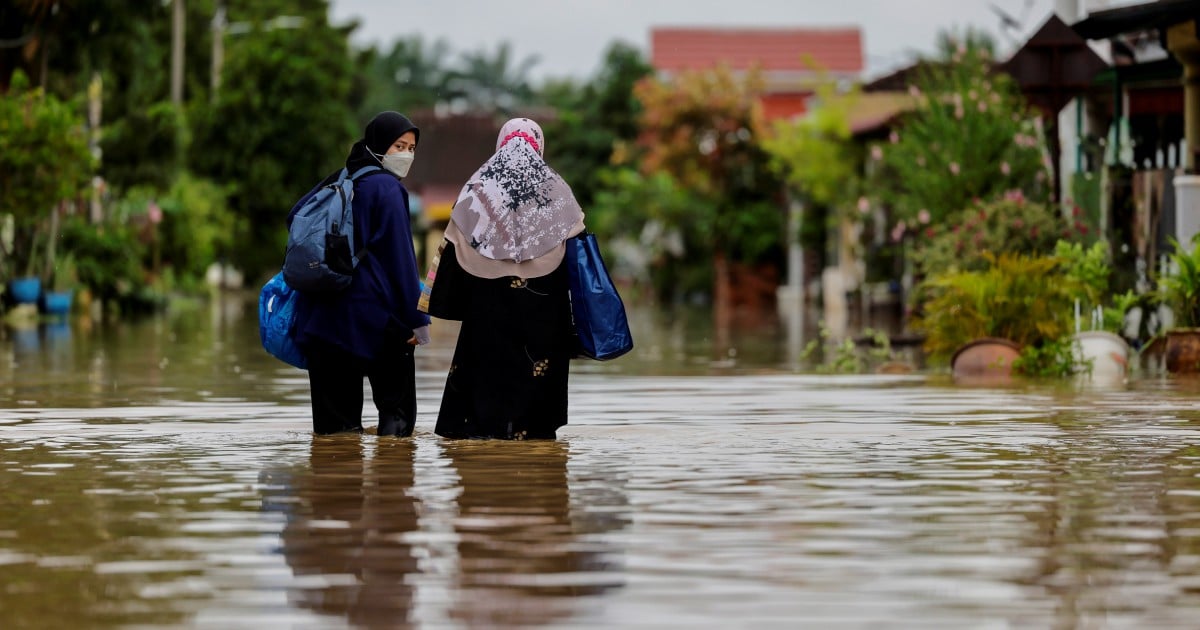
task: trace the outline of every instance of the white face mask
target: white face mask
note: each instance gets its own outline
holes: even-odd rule
[[[380,160],[383,168],[402,178],[406,176],[415,157],[414,153],[407,151],[401,151],[399,152],[386,155]]]

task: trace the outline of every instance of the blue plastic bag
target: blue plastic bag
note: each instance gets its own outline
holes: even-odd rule
[[[623,303],[613,283],[603,260],[594,234],[586,232],[566,241],[566,251],[569,280],[571,310],[581,354],[589,358],[602,361],[616,358],[629,352],[633,347],[633,341]]]
[[[265,349],[273,356],[293,366],[307,370],[307,360],[293,341],[291,331],[295,317],[295,302],[298,292],[287,285],[281,271],[268,281],[261,290],[259,301],[259,314],[260,338]]]

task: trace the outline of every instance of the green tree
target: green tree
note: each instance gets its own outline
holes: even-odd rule
[[[803,118],[777,120],[762,144],[771,159],[771,166],[796,193],[819,207],[832,207],[847,201],[854,195],[857,187],[849,184],[858,179],[858,158],[850,142],[850,127],[846,112],[853,106],[859,95],[857,90],[840,94],[833,83],[825,82],[816,91],[816,106]]]
[[[367,95],[357,109],[357,119],[363,126],[380,111],[395,110],[406,114],[416,110],[431,108],[447,99],[449,91],[450,70],[444,62],[450,57],[450,47],[446,41],[440,39],[428,44],[419,35],[397,40],[386,53],[370,48],[360,62],[367,69],[360,79],[363,83],[361,91]]]
[[[974,199],[989,200],[1008,191],[1019,190],[1032,200],[1045,199],[1049,184],[1049,165],[1043,162],[1038,126],[1009,76],[991,72],[991,57],[986,46],[978,43],[954,48],[949,60],[923,64],[921,77],[910,90],[917,102],[917,109],[906,116],[892,142],[875,145],[870,149],[875,166],[874,188],[898,218],[911,225],[915,222],[941,224],[950,213],[966,208]]]
[[[279,265],[286,242],[283,220],[296,200],[342,163],[357,133],[349,100],[354,73],[346,29],[335,29],[326,22],[328,3],[324,0],[310,0],[290,9],[305,22],[303,29],[267,28],[267,21],[278,16],[276,3],[229,4],[230,20],[250,23],[250,30],[227,44],[221,91],[212,106],[199,107],[194,119],[194,147],[200,148],[190,154],[191,163],[200,174],[230,185],[229,206],[247,222],[246,233],[238,235],[232,258],[252,278]]]
[[[518,61],[514,57],[510,42],[501,42],[493,55],[481,50],[465,53],[461,57],[459,66],[450,72],[446,84],[451,104],[455,108],[479,112],[498,112],[505,116],[510,115],[519,107],[529,102],[535,93],[528,73],[540,60],[534,55]]]
[[[12,215],[15,229],[11,250],[0,240],[0,262],[4,267],[0,272],[9,277],[33,274],[39,247],[44,247],[49,236],[47,222],[58,201],[75,198],[87,186],[93,169],[93,159],[88,149],[84,125],[76,104],[64,102],[38,88],[31,88],[25,75],[19,71],[14,74],[8,94],[0,96],[0,215]]]
[[[636,48],[619,42],[608,49],[601,69],[591,81],[582,86],[566,83],[543,87],[542,98],[557,109],[558,116],[545,125],[548,141],[548,154],[556,170],[569,182],[576,197],[585,208],[590,210],[596,194],[601,189],[604,172],[612,165],[614,149],[629,147],[636,139],[638,132],[638,118],[641,108],[633,93],[636,83],[651,74],[653,70]]]

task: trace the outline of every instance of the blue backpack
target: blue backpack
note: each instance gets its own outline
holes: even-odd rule
[[[367,173],[383,170],[376,166],[365,166],[351,175],[343,167],[335,182],[325,185],[310,197],[294,216],[291,224],[282,272],[283,278],[290,287],[301,291],[320,293],[336,292],[349,286],[355,267],[367,253],[365,248],[360,252],[354,252],[354,226],[352,208],[355,181]]]

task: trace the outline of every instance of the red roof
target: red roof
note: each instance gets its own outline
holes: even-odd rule
[[[860,73],[863,69],[863,54],[861,33],[857,27],[823,29],[817,28],[789,29],[746,28],[654,28],[651,33],[651,62],[656,69],[670,72],[711,68],[723,63],[736,70],[746,70],[756,66],[764,71],[811,72],[809,59],[816,64],[817,69],[838,73]]]

